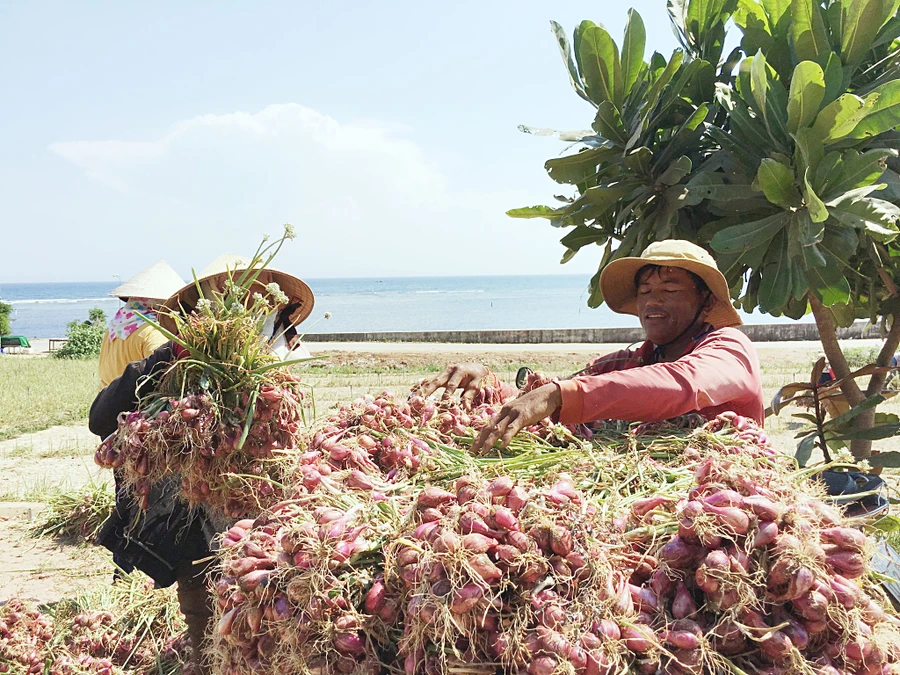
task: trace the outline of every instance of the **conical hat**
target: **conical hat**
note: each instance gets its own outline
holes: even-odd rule
[[[267,266],[259,274],[255,284],[264,286],[274,281],[288,297],[287,305],[297,305],[290,315],[291,325],[297,325],[309,316],[314,306],[314,296],[308,285],[297,277]],[[230,273],[247,269],[251,260],[232,254],[223,254],[206,266],[196,277],[197,284],[219,277],[224,277]],[[173,292],[164,304],[164,308],[174,311],[191,312],[199,299],[196,283],[192,282]],[[167,312],[159,313],[159,322],[166,329],[174,333],[176,329],[175,323]]]
[[[183,285],[184,281],[170,265],[164,261],[160,260],[153,265],[127,280],[109,293],[110,296],[126,298],[147,298],[161,301],[167,299]]]

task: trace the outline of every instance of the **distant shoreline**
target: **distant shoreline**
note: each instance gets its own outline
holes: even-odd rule
[[[305,343],[312,354],[340,351],[383,353],[479,352],[528,351],[546,352],[563,351],[582,353],[595,353],[601,345],[606,351],[643,341],[642,329],[593,329],[601,339],[560,340],[561,334],[581,335],[586,331],[573,329],[566,331],[468,331],[401,333],[392,334],[393,339],[384,339],[384,334],[330,334],[306,335]],[[742,327],[758,347],[795,347],[800,349],[821,347],[813,324],[755,324]],[[844,341],[860,346],[874,346],[882,342],[876,327],[871,327],[865,322],[858,322],[854,327],[841,330],[839,337]],[[50,355],[49,345],[51,338],[29,338],[31,349],[22,355]],[[508,339],[512,332],[533,336],[544,332],[553,332],[557,339],[541,341],[515,340]],[[464,333],[465,340],[446,340],[446,333]],[[507,341],[500,341],[497,337],[507,337]],[[762,332],[761,338],[752,334]],[[419,335],[419,340],[410,339]]]

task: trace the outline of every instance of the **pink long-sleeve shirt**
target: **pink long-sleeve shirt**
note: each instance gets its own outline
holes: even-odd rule
[[[623,350],[600,358],[590,364],[588,374],[557,382],[563,398],[558,420],[564,424],[576,424],[605,419],[653,422],[695,412],[709,418],[730,410],[763,424],[764,409],[759,362],[754,347],[748,338],[737,329],[728,327],[713,330],[697,338],[688,352],[673,362],[650,363],[655,345],[647,341],[635,351]]]

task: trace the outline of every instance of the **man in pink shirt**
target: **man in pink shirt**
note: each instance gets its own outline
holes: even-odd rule
[[[731,303],[727,283],[711,256],[703,249],[687,241],[667,240],[651,244],[639,257],[622,258],[609,263],[601,275],[600,284],[605,302],[614,311],[638,316],[647,339],[638,349],[618,351],[593,361],[585,370],[569,379],[548,384],[508,401],[473,443],[472,452],[492,447],[499,441],[504,448],[516,433],[546,417],[556,415],[562,424],[579,424],[604,419],[652,422],[694,412],[710,417],[729,409],[763,424],[764,410],[759,363],[751,341],[735,327],[743,322]],[[426,396],[443,387],[446,395],[462,387],[464,400],[474,393],[474,388],[490,372],[481,364],[467,363],[448,367],[443,373],[419,385],[418,393]]]

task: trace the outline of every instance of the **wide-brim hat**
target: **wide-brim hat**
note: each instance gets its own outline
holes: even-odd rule
[[[706,322],[716,328],[741,325],[743,321],[731,302],[727,281],[708,252],[695,244],[682,240],[666,240],[650,244],[639,257],[626,257],[615,260],[605,267],[600,278],[600,287],[604,300],[614,312],[638,316],[635,276],[643,266],[652,265],[682,268],[695,274],[705,282],[716,301],[706,318]]]
[[[250,263],[249,259],[232,254],[223,254],[207,265],[196,277],[196,281],[182,286],[169,297],[163,305],[163,309],[178,313],[188,313],[194,309],[199,298],[198,285],[205,281],[232,275],[247,269]],[[311,314],[314,304],[314,294],[306,283],[291,274],[270,267],[266,267],[260,271],[254,285],[264,286],[274,281],[288,298],[286,306],[296,305],[289,317],[291,325],[298,325]],[[170,332],[175,333],[177,328],[169,312],[164,311],[159,314],[159,323]]]
[[[184,285],[184,281],[170,265],[161,259],[153,265],[140,272],[109,292],[110,296],[125,298],[145,298],[162,302],[173,295],[180,288]]]

